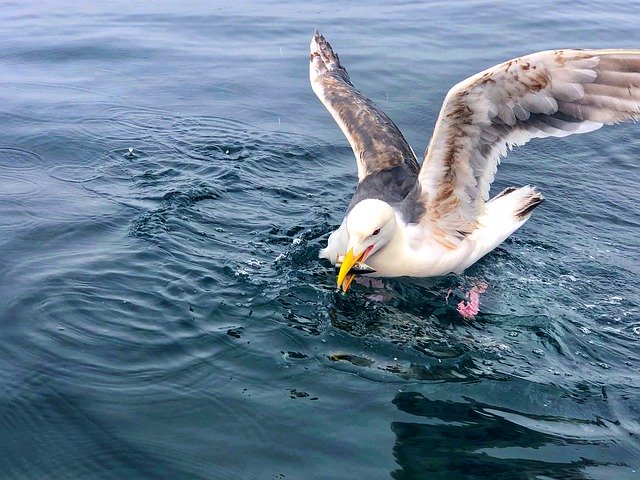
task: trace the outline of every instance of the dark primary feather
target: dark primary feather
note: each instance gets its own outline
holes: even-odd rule
[[[402,166],[402,175],[412,175],[417,178],[419,170],[418,162],[412,150],[395,124],[383,111],[354,87],[345,68],[341,64],[339,59],[323,36],[316,32],[311,43],[310,70],[310,78],[314,91],[336,121],[349,141],[353,150],[358,164],[359,179],[361,183],[368,175]]]

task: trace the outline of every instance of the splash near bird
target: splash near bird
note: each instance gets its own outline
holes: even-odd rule
[[[511,60],[474,75],[453,87],[446,96],[421,166],[399,129],[383,111],[354,87],[345,68],[324,37],[316,31],[310,45],[310,79],[313,90],[331,114],[347,138],[354,152],[358,173],[358,185],[340,227],[329,236],[327,247],[320,251],[320,256],[338,264],[337,286],[346,293],[356,275],[429,277],[462,272],[496,247],[527,221],[533,211],[544,199],[532,186],[510,187],[489,200],[489,190],[500,160],[511,147],[524,144],[533,138],[559,137],[596,130],[605,125],[640,119],[640,50],[559,50],[539,52]]]

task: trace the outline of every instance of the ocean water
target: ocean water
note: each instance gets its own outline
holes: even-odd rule
[[[417,153],[424,150],[447,88],[470,75],[516,55],[557,47],[640,47],[639,1],[504,2],[296,2],[260,2],[0,2],[0,478],[15,479],[550,479],[640,479],[640,192],[640,124],[620,125],[582,136],[536,141],[511,153],[500,168],[493,191],[512,185],[536,184],[548,199],[519,232],[463,275],[423,282],[391,278],[369,289],[357,284],[347,296],[335,293],[334,268],[317,260],[318,251],[341,219],[356,182],[355,163],[347,142],[308,85],[308,43],[317,27],[340,54],[354,83],[393,118]],[[476,320],[463,320],[455,309],[470,285],[488,283]]]

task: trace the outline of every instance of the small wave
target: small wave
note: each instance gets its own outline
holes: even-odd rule
[[[13,146],[4,146],[0,145],[0,166],[5,173],[29,172],[38,168],[42,168],[45,163],[43,157],[34,152]]]

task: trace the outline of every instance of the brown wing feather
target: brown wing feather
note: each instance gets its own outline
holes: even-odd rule
[[[354,87],[345,68],[341,64],[338,57],[323,36],[316,32],[310,44],[310,80],[314,91],[338,124],[352,147],[357,162],[359,182],[372,173],[405,165],[418,176],[419,166],[415,155],[398,128],[381,109]]]
[[[557,50],[537,53],[511,60],[480,73],[453,87],[446,96],[419,177],[425,209],[422,221],[447,232],[450,238],[457,238],[473,230],[477,216],[483,212],[500,158],[514,145],[524,145],[529,139],[589,132],[604,125],[640,119],[640,50]]]

